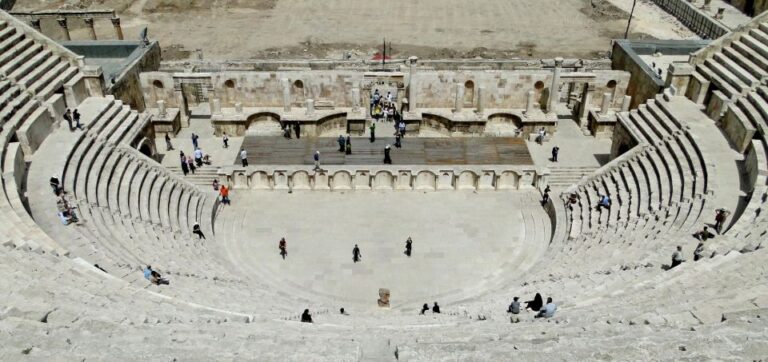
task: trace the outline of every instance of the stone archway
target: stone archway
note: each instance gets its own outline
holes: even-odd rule
[[[522,136],[522,133],[517,133],[517,130],[522,128],[522,119],[517,115],[510,113],[494,113],[489,116],[485,126],[484,134],[494,136],[517,137]]]
[[[154,141],[144,136],[136,145],[136,149],[143,154],[148,157],[153,159],[157,159],[157,151],[156,146]]]
[[[268,112],[261,112],[250,115],[246,120],[244,133],[248,135],[265,136],[277,136],[282,135],[281,126],[281,120],[279,114]]]

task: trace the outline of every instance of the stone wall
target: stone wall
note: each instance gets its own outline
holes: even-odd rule
[[[245,107],[283,107],[286,87],[292,106],[303,107],[306,99],[313,99],[317,107],[353,107],[355,103],[352,98],[353,88],[361,89],[358,104],[364,107],[368,104],[369,91],[366,83],[371,77],[371,73],[352,70],[285,70],[276,72],[230,71],[211,73],[186,73],[146,72],[141,74],[141,86],[146,102],[154,107],[158,100],[164,100],[169,108],[179,107],[178,95],[173,91],[178,91],[180,83],[192,81],[200,84],[201,101],[220,98],[222,107],[234,107],[238,102]],[[454,108],[457,90],[462,87],[464,105],[469,108],[477,107],[478,89],[483,88],[484,108],[521,109],[526,107],[527,91],[536,91],[536,102],[544,105],[552,83],[552,69],[537,70],[489,71],[478,70],[436,71],[418,70],[412,77],[405,73],[379,73],[384,77],[403,78],[403,83],[412,83],[417,106],[425,108]],[[596,94],[609,93],[614,95],[613,107],[620,107],[629,82],[629,73],[621,71],[597,70],[586,74],[590,77],[591,88]],[[369,88],[380,88],[383,94],[389,89],[397,93],[398,101],[406,95],[403,86],[381,87],[374,84]],[[562,79],[562,101],[567,99],[566,80]],[[591,105],[598,108],[601,104],[601,97],[592,97]],[[563,79],[570,73],[563,71]]]
[[[347,168],[340,166],[332,166],[317,171],[302,167],[256,167],[240,168],[232,166],[219,169],[219,178],[236,189],[311,191],[361,191],[384,190],[411,191],[490,191],[523,189],[536,187],[546,182],[546,177],[535,170],[533,166],[523,167],[505,166],[469,167],[460,169],[449,166],[444,167],[436,166],[390,166]]]
[[[737,8],[749,16],[753,16],[757,14],[760,14],[768,10],[768,0],[727,0],[731,5]]]
[[[651,0],[657,5],[675,17],[688,27],[689,29],[705,39],[716,39],[729,32],[730,29],[704,12],[697,8],[687,0]]]
[[[632,96],[631,109],[636,108],[659,93],[664,89],[665,83],[639,56],[658,52],[668,55],[678,55],[689,54],[705,47],[710,42],[693,40],[677,41],[639,41],[617,40],[613,43],[611,59],[613,69],[626,71],[631,74],[626,94]]]
[[[140,73],[148,71],[155,71],[160,68],[161,50],[158,42],[153,42],[140,58],[131,63],[116,79],[115,83],[107,86],[107,93],[112,94],[118,99],[129,105],[138,111],[143,112],[147,107],[145,103],[144,93],[142,90],[140,79]]]

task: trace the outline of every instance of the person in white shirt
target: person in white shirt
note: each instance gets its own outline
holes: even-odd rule
[[[555,304],[553,302],[551,297],[547,297],[547,302],[545,305],[539,312],[535,317],[536,318],[549,318],[553,317],[555,313],[557,308]]]
[[[243,168],[248,166],[247,153],[245,149],[241,147],[240,156]]]

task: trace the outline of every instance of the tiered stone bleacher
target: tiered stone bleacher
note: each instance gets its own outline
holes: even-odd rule
[[[113,98],[89,98],[77,106],[87,127],[84,132],[58,132],[43,145],[26,175],[24,151],[16,132],[48,111],[41,105],[61,87],[79,76],[79,69],[30,34],[30,30],[3,20],[7,14],[0,12],[0,140],[3,194],[0,198],[0,271],[5,277],[0,299],[0,360],[20,360],[26,356],[39,360],[103,358],[106,352],[113,359],[201,359],[215,351],[219,359],[312,360],[365,360],[398,358],[402,360],[486,360],[564,358],[579,360],[604,359],[663,359],[754,358],[768,351],[764,313],[768,305],[766,250],[724,254],[662,272],[657,265],[669,257],[671,235],[690,230],[714,206],[708,201],[718,189],[713,175],[718,173],[703,146],[676,107],[680,97],[659,97],[618,118],[640,144],[571,189],[580,199],[571,209],[552,202],[555,235],[543,258],[523,261],[529,272],[511,277],[508,285],[480,285],[487,293],[469,293],[453,304],[443,303],[444,315],[418,316],[417,306],[341,316],[332,309],[315,309],[316,325],[295,324],[297,314],[313,301],[295,298],[256,280],[239,280],[220,257],[214,227],[217,200],[128,146],[148,119]],[[768,93],[754,82],[765,68],[755,54],[768,57],[763,50],[745,51],[736,42],[698,69],[735,97],[732,114],[758,131],[750,142],[755,151],[757,181],[748,205],[724,241],[756,242],[765,237],[768,182],[765,131]],[[526,299],[537,292],[555,297],[559,309],[555,319],[534,321],[527,313],[520,324],[510,324],[505,309],[514,294]],[[82,224],[61,226],[48,206],[54,198],[47,186],[47,175],[60,171],[69,199],[78,205]],[[137,267],[150,263],[172,278],[172,285],[160,289],[146,282]],[[30,207],[36,220],[32,220],[20,196],[25,181],[28,192],[41,194]],[[548,220],[530,220],[533,226],[532,240],[546,239]],[[598,193],[612,196],[612,209],[596,210]],[[192,223],[199,221],[208,239],[200,242],[190,232]],[[768,31],[762,24],[748,36],[762,43]],[[237,227],[233,218],[218,225]],[[745,36],[743,48],[756,44]],[[97,262],[107,273],[91,266]]]
[[[619,114],[619,120],[637,140],[640,145],[598,170],[594,176],[579,183],[563,195],[566,202],[572,191],[578,195],[578,202],[568,208],[570,223],[570,237],[585,239],[609,237],[636,240],[656,237],[670,231],[687,230],[695,223],[702,211],[706,196],[713,187],[707,183],[708,168],[701,153],[684,123],[677,119],[668,106],[669,102],[662,95],[630,112]],[[612,208],[598,208],[599,194],[611,197]]]

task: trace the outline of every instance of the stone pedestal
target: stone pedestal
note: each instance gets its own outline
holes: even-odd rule
[[[612,98],[610,93],[604,93],[603,95],[601,107],[601,113],[603,114],[607,114],[610,107],[611,99]]]
[[[547,112],[554,112],[557,102],[559,99],[559,94],[560,76],[563,59],[559,57],[555,59],[555,65],[552,83],[550,87],[550,90],[547,105]]]
[[[68,29],[67,20],[66,18],[58,18],[57,21],[62,30],[63,36],[64,36],[64,40],[70,41],[71,40],[70,33]]]
[[[87,29],[88,29],[89,35],[91,40],[97,40],[97,36],[95,30],[94,23],[94,19],[91,17],[87,17],[83,19]]]
[[[157,103],[158,110],[158,114],[162,117],[165,117],[167,114],[166,105],[164,100],[158,100]]]
[[[291,95],[290,83],[287,78],[283,78],[281,81],[282,85],[283,97],[283,107],[285,112],[290,112],[291,110],[291,102],[292,104]]]
[[[121,26],[120,19],[119,17],[115,17],[110,19],[112,23],[114,28],[115,34],[118,40],[124,40],[123,32]]]
[[[628,95],[624,95],[621,108],[622,112],[630,111],[629,110],[631,105],[632,97]]]
[[[457,84],[457,88],[456,93],[454,111],[457,112],[461,112],[463,109],[464,94],[465,90],[463,85],[461,84]]]
[[[535,92],[532,90],[527,92],[526,103],[526,108],[525,112],[527,115],[531,113],[532,112],[534,108],[534,104]]]
[[[312,99],[307,99],[306,102],[306,115],[309,116],[313,115],[314,113],[314,100]]]
[[[222,114],[221,107],[221,100],[217,98],[214,98],[212,101],[212,114],[215,115],[220,115]]]

